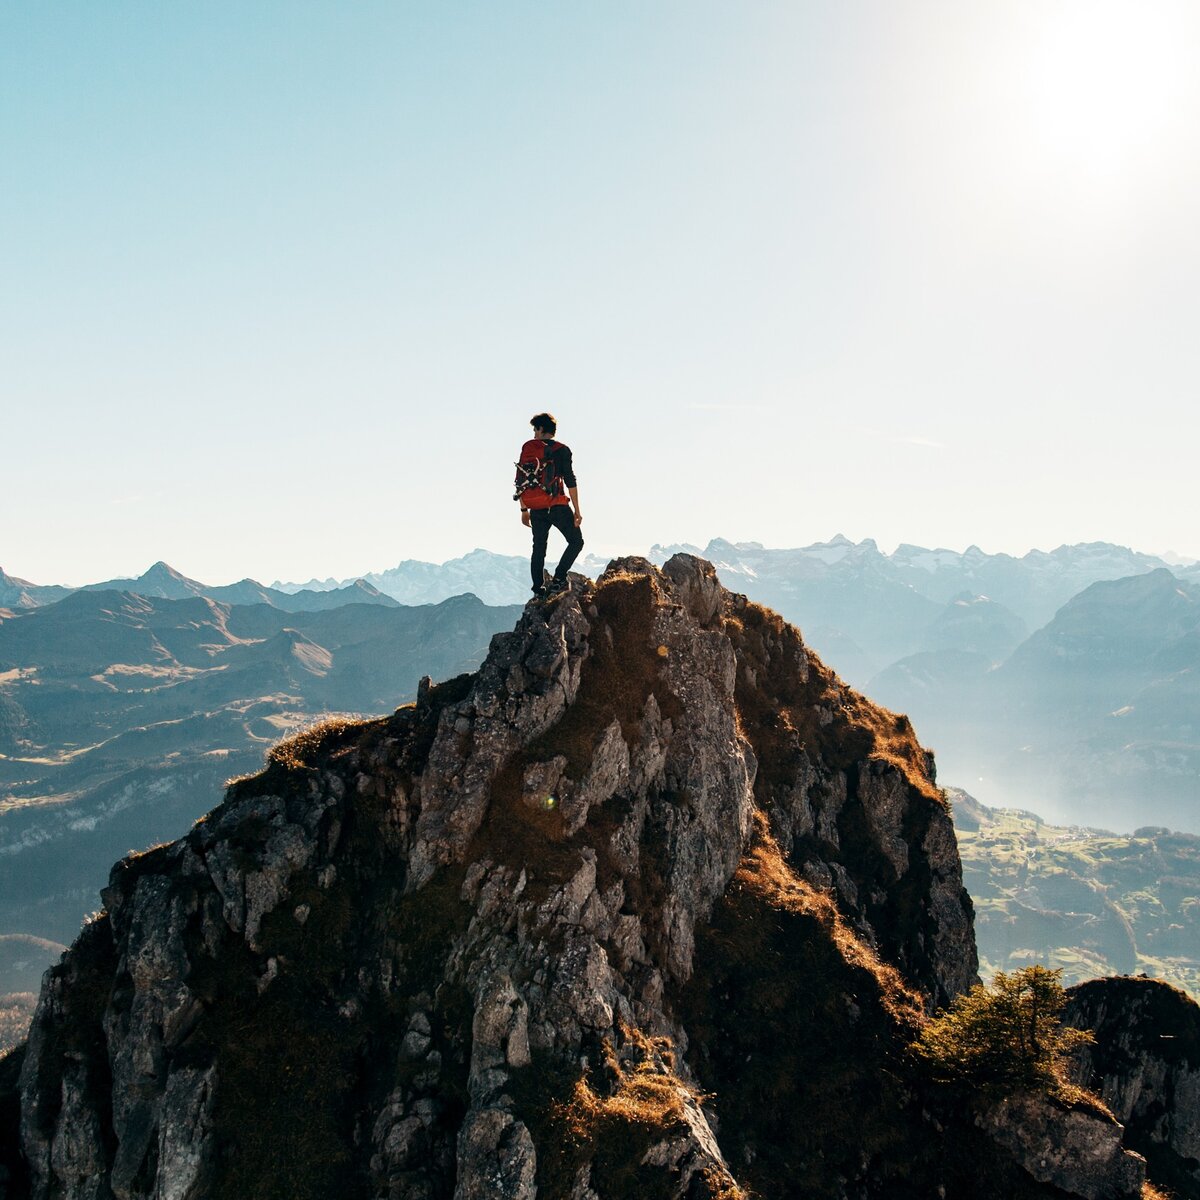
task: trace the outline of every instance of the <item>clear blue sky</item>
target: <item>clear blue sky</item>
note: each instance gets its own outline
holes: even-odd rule
[[[0,567],[38,582],[74,582],[140,571],[158,557],[207,582],[354,574],[415,557],[441,560],[478,546],[518,554],[527,544],[510,498],[511,464],[533,411],[555,410],[579,467],[589,548],[600,554],[715,536],[794,546],[834,534],[1013,552],[1094,538],[1200,555],[1195,498],[1200,310],[1200,15],[1191,3],[1038,0],[757,3],[106,3],[9,4],[0,9],[0,398],[5,466],[0,514]]]

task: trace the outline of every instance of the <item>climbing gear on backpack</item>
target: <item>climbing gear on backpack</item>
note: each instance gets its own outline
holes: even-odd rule
[[[526,443],[522,451],[523,458],[516,465],[514,500],[520,500],[523,494],[532,488],[538,488],[551,499],[565,495],[563,480],[558,473],[553,451],[559,449],[560,443],[554,442],[546,443],[537,440]]]

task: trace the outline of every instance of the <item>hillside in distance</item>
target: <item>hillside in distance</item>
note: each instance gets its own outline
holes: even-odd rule
[[[413,698],[421,675],[454,675],[477,665],[494,633],[511,626],[516,610],[491,608],[469,595],[428,607],[406,608],[393,602],[341,603],[325,610],[291,612],[266,604],[229,604],[199,594],[170,600],[130,592],[83,589],[55,603],[0,615],[0,931],[67,942],[92,909],[109,863],[129,850],[154,844],[201,815],[225,779],[258,768],[265,750],[288,731],[332,712],[384,712]],[[0,992],[16,990],[0,965]]]
[[[965,884],[973,899],[981,972],[985,977],[1037,963],[1063,969],[1065,983],[1078,984],[1102,976],[1142,974],[1166,981],[1200,999],[1200,837],[1149,826],[1125,836],[1094,828],[1055,826],[1024,810],[988,808],[960,789],[950,788]]]
[[[72,589],[54,585],[40,586],[23,579],[11,576],[0,567],[0,608],[14,610],[36,607],[43,603],[51,603],[69,594]]]
[[[908,712],[937,750],[944,777],[964,785],[991,805],[1032,809],[1058,822],[1128,830],[1150,823],[1200,833],[1200,587],[1162,569],[1094,584],[1065,604],[1053,618],[998,665],[981,653],[929,652],[905,658],[874,678],[867,688],[881,703]]]

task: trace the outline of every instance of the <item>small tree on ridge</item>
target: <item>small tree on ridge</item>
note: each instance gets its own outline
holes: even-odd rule
[[[1056,1092],[1065,1085],[1064,1070],[1066,1056],[1075,1047],[1093,1040],[1092,1034],[1061,1025],[1061,1014],[1067,998],[1061,983],[1062,971],[1035,965],[1010,973],[997,973],[992,988],[979,984],[927,1024],[914,1048],[938,1078],[1008,1091],[1027,1089]]]

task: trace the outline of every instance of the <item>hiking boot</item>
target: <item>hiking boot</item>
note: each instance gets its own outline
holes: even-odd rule
[[[569,584],[567,580],[561,580],[554,577],[545,587],[545,594],[548,598],[559,595],[568,590]]]
[[[547,585],[544,583],[540,585],[534,585],[531,589],[531,595],[533,600],[541,600],[545,598],[547,594]]]

